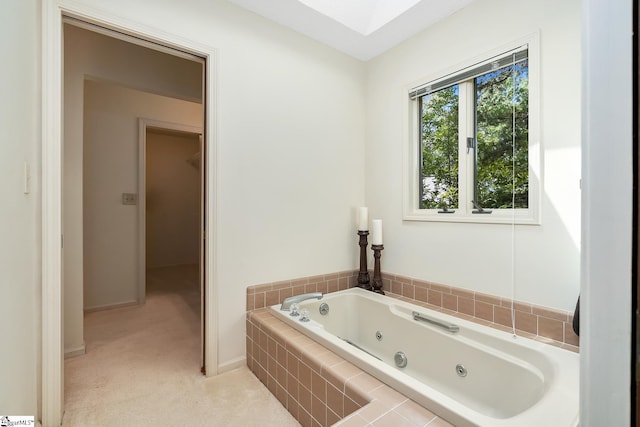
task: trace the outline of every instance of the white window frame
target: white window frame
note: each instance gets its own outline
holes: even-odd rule
[[[406,105],[405,114],[407,126],[405,134],[405,147],[403,159],[404,168],[403,203],[403,220],[414,221],[461,222],[476,223],[495,223],[539,225],[541,216],[541,202],[542,174],[540,132],[540,75],[539,34],[535,33],[514,41],[474,58],[413,83],[405,87]],[[416,88],[433,83],[514,50],[526,44],[528,50],[529,100],[528,167],[529,168],[528,209],[492,209],[490,214],[474,214],[471,200],[473,196],[473,153],[460,150],[459,163],[459,205],[454,213],[438,213],[439,209],[421,209],[419,197],[420,165],[419,159],[420,147],[418,99],[411,99],[406,95]],[[473,136],[473,130],[468,129],[469,123],[473,123],[473,112],[469,111],[466,118],[460,117],[459,146],[464,146],[467,136]],[[465,84],[461,84],[459,94],[460,99],[474,97],[468,91]],[[460,115],[466,114],[461,110]]]

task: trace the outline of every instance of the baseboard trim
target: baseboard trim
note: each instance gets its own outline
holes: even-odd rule
[[[198,267],[199,265],[198,261],[196,260],[197,261],[186,263],[171,264],[165,265],[145,266],[145,269],[148,270],[165,268],[180,267]]]
[[[218,368],[218,374],[221,374],[243,366],[246,365],[246,356],[242,356],[225,363],[219,365]]]
[[[138,305],[138,301],[137,300],[134,300],[130,301],[120,303],[110,304],[84,308],[84,312],[86,313],[100,311],[127,307],[131,306]]]
[[[64,359],[67,359],[83,355],[86,353],[86,347],[84,342],[83,341],[82,345],[75,348],[69,349],[65,349],[64,355]]]

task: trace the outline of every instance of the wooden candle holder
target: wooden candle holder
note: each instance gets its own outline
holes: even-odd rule
[[[372,290],[369,273],[367,267],[367,257],[366,248],[368,244],[367,237],[369,233],[368,231],[360,231],[359,229],[358,233],[359,237],[360,255],[360,268],[358,276],[358,287],[362,288],[366,290]]]
[[[382,245],[372,245],[372,249],[374,252],[374,273],[372,286],[372,290],[377,293],[384,295],[382,278],[381,277],[381,273],[380,262],[381,252],[385,247]]]

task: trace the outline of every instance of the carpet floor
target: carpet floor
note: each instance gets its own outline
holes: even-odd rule
[[[200,293],[198,283],[198,269],[194,266],[151,269],[147,273],[147,292],[145,305],[86,313],[84,320],[86,354],[65,360],[65,397],[63,427],[115,426],[299,426],[299,424],[266,388],[245,366],[208,379],[200,373],[201,348],[200,339]]]

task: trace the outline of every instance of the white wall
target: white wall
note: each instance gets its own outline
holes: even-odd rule
[[[105,83],[85,81],[84,117],[83,188],[84,209],[83,213],[84,229],[84,308],[88,309],[135,302],[138,296],[138,206],[121,204],[121,193],[138,193],[138,162],[139,136],[138,117],[198,127],[202,122],[202,104],[152,94]]]
[[[244,331],[245,287],[253,284],[351,269],[356,265],[357,241],[354,229],[356,207],[364,203],[364,64],[336,51],[221,0],[210,1],[188,0],[177,3],[172,1],[83,0],[72,4],[97,8],[156,29],[166,29],[174,34],[217,49],[218,55],[214,74],[215,96],[212,100],[217,126],[211,129],[217,141],[217,219],[217,271],[212,272],[218,289],[219,364],[223,369],[244,358]]]
[[[84,278],[82,215],[83,173],[82,163],[84,83],[86,78],[109,82],[117,82],[123,85],[166,96],[193,101],[201,100],[202,67],[200,63],[171,56],[105,36],[70,25],[64,25],[64,114],[63,229],[65,237],[64,256],[64,323],[65,353],[82,352],[84,348],[83,335],[83,302],[93,302],[94,298],[85,299],[83,286]],[[134,279],[127,276],[127,285]],[[113,300],[112,296],[99,301]]]
[[[384,271],[506,297],[511,297],[511,225],[433,223],[402,220],[402,198],[404,137],[408,118],[403,115],[408,85],[539,30],[541,46],[541,136],[543,168],[542,226],[517,226],[515,234],[515,299],[564,310],[573,310],[579,293],[580,197],[580,62],[581,12],[579,0],[557,2],[552,0],[532,1],[489,0],[475,3],[368,63],[367,103],[366,199],[370,209],[370,216],[384,219],[385,243],[382,264]]]
[[[9,0],[2,2],[0,14],[0,56],[5,59],[5,66],[0,68],[0,80],[2,84],[0,103],[0,211],[0,302],[0,341],[2,348],[0,355],[0,377],[3,385],[0,389],[0,411],[4,414],[18,414],[38,416],[40,364],[40,305],[41,301],[40,280],[40,187],[39,183],[40,97],[40,17],[39,2],[35,0]],[[28,162],[31,172],[30,194],[23,194],[23,163]]]
[[[581,326],[581,370],[580,425],[587,427],[636,425],[636,421],[631,417],[630,408],[636,404],[630,398],[630,390],[636,387],[634,378],[631,373],[633,348],[631,340],[634,317],[632,311],[632,285],[632,276],[638,260],[632,259],[633,216],[632,194],[639,189],[633,187],[633,75],[639,71],[633,68],[632,22],[634,13],[632,2],[586,0],[584,4],[583,58],[582,63],[584,72],[582,121],[583,137],[583,189],[582,210],[583,214]]]
[[[151,129],[147,131],[146,149],[146,266],[149,268],[199,263],[200,243],[200,207],[201,203],[200,184],[200,157],[195,155],[200,152],[200,139],[198,134],[174,133]],[[196,161],[195,165],[187,160]]]
[[[0,402],[7,413],[33,414],[37,411],[39,391],[40,250],[39,161],[40,150],[39,135],[40,120],[39,105],[39,37],[41,33],[39,0],[4,0],[0,6],[0,54],[5,58],[13,58],[13,66],[0,68],[5,91],[0,99],[0,192],[5,203],[0,211],[0,263],[2,278],[0,292],[3,314],[13,322],[0,322],[0,338],[11,345],[11,351],[3,351],[0,357],[0,377],[11,386],[0,389]],[[597,364],[583,363],[583,382],[589,382],[590,391],[582,403],[581,425],[628,425],[628,374],[628,363],[608,363],[607,354],[617,358],[628,353],[626,346],[629,339],[629,322],[620,316],[629,308],[630,298],[627,287],[629,268],[617,265],[615,255],[630,260],[630,248],[625,243],[604,257],[593,257],[587,274],[593,274],[600,269],[606,280],[596,280],[590,285],[599,292],[605,292],[611,283],[616,283],[614,297],[601,298],[601,294],[594,294],[582,317],[590,317],[591,324],[602,326],[591,339],[583,333],[583,356],[595,360]],[[240,101],[234,101],[235,88],[242,88],[240,78],[235,80],[233,70],[243,61],[258,68],[259,60],[252,60],[251,36],[247,34],[233,43],[234,35],[256,31],[264,36],[269,25],[224,5],[201,5],[191,3],[183,8],[165,0],[156,8],[150,8],[151,2],[141,2],[143,6],[132,5],[123,0],[115,3],[110,12],[139,20],[146,19],[150,26],[163,25],[211,45],[221,47],[220,70],[224,75],[218,84],[224,90],[219,105],[221,111],[232,109],[233,114],[220,114],[219,144],[230,143],[246,133],[231,117],[242,110]],[[631,55],[627,45],[630,39],[629,23],[631,4],[626,2],[612,14],[609,3],[593,1],[586,8],[584,33],[596,39],[602,37],[603,44],[593,43],[590,48],[595,60],[607,52],[607,61],[627,63]],[[346,82],[341,87],[350,88],[346,106],[337,105],[338,112],[330,115],[333,121],[349,109],[357,124],[338,134],[351,134],[352,138],[340,138],[340,142],[352,141],[346,149],[354,152],[349,157],[350,174],[341,174],[336,178],[351,183],[352,190],[347,189],[348,197],[339,197],[341,203],[362,204],[364,187],[364,166],[356,160],[364,150],[362,135],[355,129],[365,124],[358,111],[364,111],[364,104],[354,106],[357,89]],[[223,342],[231,344],[231,348],[222,352],[225,361],[237,354],[240,346],[231,334],[238,331],[239,316],[228,314],[239,310],[238,295],[248,274],[236,279],[231,278],[232,269],[225,269],[224,282],[238,287],[221,295],[233,303],[225,313],[227,317],[219,326],[224,333]],[[606,154],[610,136],[606,133],[590,160],[591,164],[597,166],[604,188],[630,185],[624,176],[630,167],[624,159],[599,158],[601,153]],[[306,70],[314,64],[322,69],[334,67],[356,80],[361,76],[362,67],[299,38],[294,37],[286,45],[301,62],[304,56],[295,46],[305,47],[333,65],[313,62],[299,69]],[[594,121],[591,129],[601,132],[609,129],[607,119],[624,116],[630,111],[626,104],[631,96],[631,91],[624,91],[611,97],[603,97],[589,105],[595,117],[602,115],[602,120]],[[591,230],[603,229],[598,239],[589,242],[606,253],[610,242],[630,234],[630,224],[620,226],[602,211],[595,214],[586,225]],[[309,245],[308,257],[315,259],[324,271],[342,264],[340,258],[348,259],[349,269],[355,265],[354,257],[340,250],[353,240],[345,237],[345,241],[335,245],[335,250],[326,252],[325,259],[319,256],[326,244],[319,248]],[[585,86],[593,89],[603,82],[614,82],[619,79],[617,67],[605,68],[586,61],[584,66],[602,79],[588,82]],[[22,162],[26,159],[32,164],[32,194],[26,197],[16,189],[21,187]],[[627,134],[614,141],[624,157],[631,145]],[[291,265],[297,271],[311,270],[306,263],[299,262],[304,256],[293,254]],[[626,192],[606,192],[608,202],[615,204],[627,197]],[[243,60],[242,51],[226,59],[233,45],[241,47],[247,46],[249,52]],[[227,158],[239,157],[239,148],[232,145],[223,151]],[[273,41],[289,33],[276,28],[265,37]],[[549,18],[553,20],[555,7],[561,8],[565,1],[548,6]],[[350,234],[351,227],[345,224],[335,235]],[[482,26],[483,32],[501,31],[499,26]],[[368,194],[377,192],[380,184],[377,180],[369,187]],[[391,177],[399,188],[401,182],[395,168]],[[241,92],[247,100],[249,91],[259,86],[255,83]],[[227,166],[223,176],[227,182],[234,176]],[[613,368],[617,371],[610,381],[601,382]],[[616,346],[602,340],[608,335],[614,336]],[[219,17],[204,17],[207,10],[218,12]],[[380,66],[371,64],[372,74],[381,72]],[[372,155],[382,147],[377,143],[371,147]],[[262,89],[274,93],[283,85],[282,80],[275,89]],[[258,47],[263,47],[268,41],[255,40]],[[225,202],[231,199],[231,187],[226,193]],[[269,139],[274,140],[275,130],[270,128]],[[622,175],[607,173],[622,168]],[[228,231],[224,241],[231,249]],[[274,50],[282,57],[285,47]],[[616,233],[609,236],[606,232],[610,226]],[[388,232],[386,233],[387,247],[391,249]],[[392,163],[401,164],[397,158],[391,157]],[[589,195],[597,198],[591,202],[597,204],[598,193]],[[400,211],[400,203],[394,198],[393,202]],[[319,216],[314,213],[313,222],[319,222]],[[279,271],[278,277],[292,277]],[[100,7],[99,1],[86,2]],[[402,79],[407,81],[415,77],[411,75]],[[285,232],[291,232],[292,227],[284,227]],[[195,12],[186,12],[189,7],[195,8]],[[386,250],[383,268],[388,261]],[[570,135],[576,131],[572,128],[566,132]],[[172,14],[184,19],[173,20]],[[385,60],[386,66],[393,67],[392,63]],[[203,14],[194,19],[193,13]],[[260,22],[258,26],[249,25],[253,22]],[[187,28],[196,21],[195,28]],[[381,171],[389,175],[387,168]],[[224,216],[232,215],[233,209]],[[387,104],[379,103],[382,109]],[[334,144],[329,149],[337,150]],[[471,41],[476,37],[465,37]],[[607,34],[616,36],[608,39]]]

